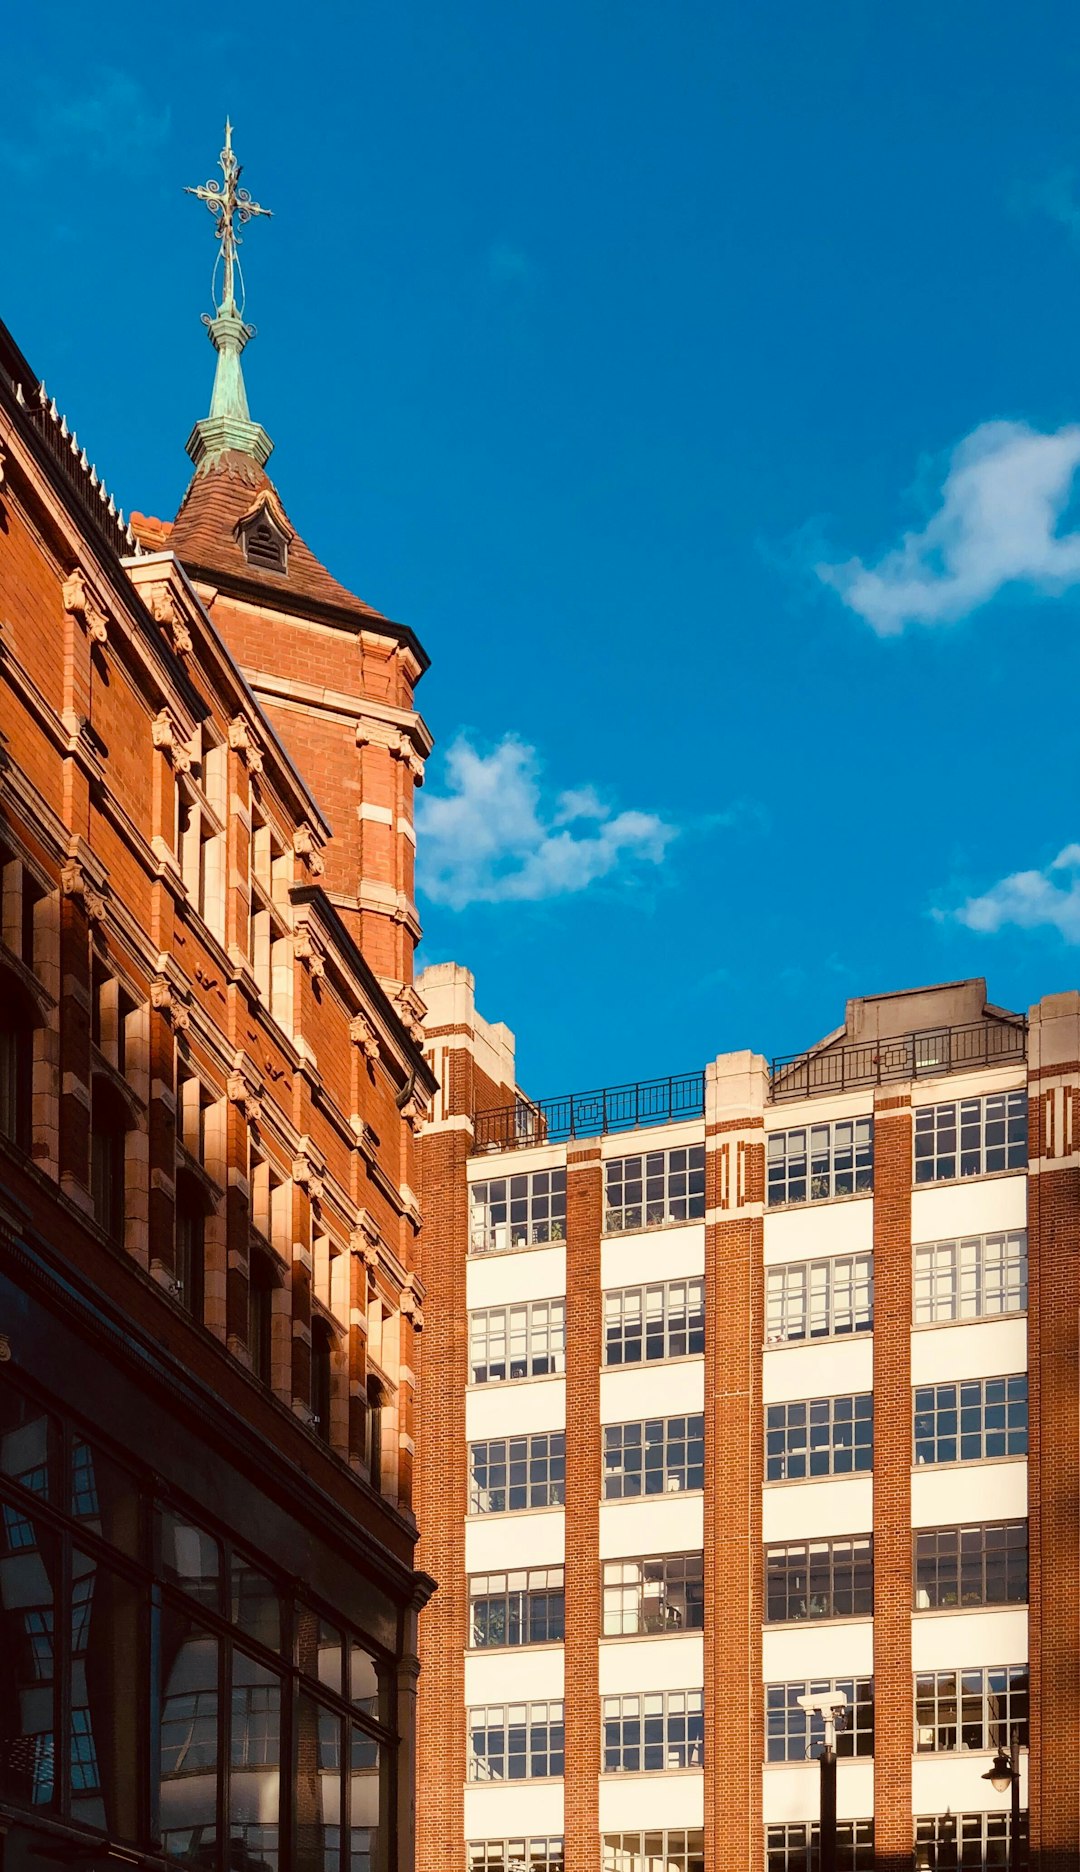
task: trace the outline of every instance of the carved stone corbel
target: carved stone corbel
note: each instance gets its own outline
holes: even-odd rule
[[[414,1089],[401,1107],[401,1115],[415,1136],[429,1117],[430,1109],[429,1102],[423,1094]]]
[[[316,1206],[322,1201],[325,1183],[325,1166],[311,1138],[305,1134],[298,1141],[297,1153],[293,1160],[291,1175],[294,1182],[306,1190],[310,1201]]]
[[[102,645],[106,644],[108,619],[84,573],[77,567],[65,582],[63,588],[63,604],[66,612],[80,619],[91,640]]]
[[[153,1008],[164,1015],[176,1033],[187,1030],[190,1024],[190,1013],[187,996],[164,971],[152,977],[150,988],[150,1001]]]
[[[239,753],[250,773],[255,774],[261,772],[263,763],[261,751],[243,713],[236,716],[229,725],[228,737],[230,748]]]
[[[350,1024],[350,1039],[368,1059],[374,1061],[378,1059],[380,1052],[379,1040],[376,1030],[366,1015],[359,1011],[353,1018]]]
[[[105,915],[105,898],[87,876],[81,861],[76,857],[69,857],[64,863],[61,870],[61,895],[82,901],[87,918],[91,921],[101,921]]]
[[[234,1057],[232,1070],[227,1081],[227,1095],[230,1102],[242,1107],[248,1123],[257,1123],[261,1117],[263,1090],[262,1081],[252,1063],[241,1048]]]
[[[394,1003],[415,1044],[422,1045],[426,1037],[423,1025],[423,1019],[427,1011],[425,1004],[410,983],[404,983],[393,997]]]
[[[172,648],[175,654],[182,658],[190,655],[193,647],[190,631],[180,612],[175,600],[167,588],[159,587],[151,596],[149,608],[154,619],[168,630]]]
[[[325,977],[325,962],[324,953],[309,920],[305,918],[297,924],[292,937],[294,955],[307,967],[313,979],[317,980]]]
[[[152,735],[154,747],[166,753],[176,773],[187,773],[191,766],[190,755],[169,708],[163,707],[152,722]]]
[[[299,826],[294,833],[293,844],[294,853],[303,859],[312,877],[322,876],[325,870],[325,863],[311,828],[306,823]]]

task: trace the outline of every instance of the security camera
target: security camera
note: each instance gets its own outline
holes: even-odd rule
[[[796,1701],[806,1714],[818,1713],[825,1720],[830,1718],[834,1720],[845,1713],[848,1701],[845,1694],[837,1689],[822,1692],[800,1695]]]

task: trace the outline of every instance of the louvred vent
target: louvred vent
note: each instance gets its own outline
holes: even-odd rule
[[[248,563],[259,568],[283,573],[287,572],[287,540],[264,510],[243,529],[243,541],[245,556]]]

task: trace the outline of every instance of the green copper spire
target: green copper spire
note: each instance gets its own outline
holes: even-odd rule
[[[210,468],[226,449],[250,455],[262,467],[274,447],[265,430],[250,418],[241,365],[241,353],[255,331],[243,318],[243,281],[237,251],[241,243],[236,224],[272,213],[253,200],[247,188],[238,187],[242,169],[232,149],[232,124],[226,120],[224,147],[219,158],[224,184],[212,179],[202,186],[184,190],[206,203],[215,220],[222,274],[221,295],[214,317],[203,316],[217,359],[210,414],[195,425],[186,447],[197,469]],[[240,303],[236,296],[237,280],[240,285]]]

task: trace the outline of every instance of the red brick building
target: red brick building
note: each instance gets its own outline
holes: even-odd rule
[[[414,1367],[422,1316],[415,1136],[433,1091],[413,988],[412,799],[430,743],[412,696],[426,659],[411,634],[345,590],[302,541],[265,469],[270,439],[247,415],[239,359],[248,336],[230,279],[210,331],[218,356],[213,406],[188,443],[195,470],[175,521],[121,520],[82,447],[8,333],[0,327],[0,1818],[7,1872],[44,1862],[397,1872],[414,1867],[416,1616],[433,1583],[414,1566]]]

